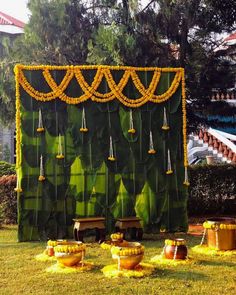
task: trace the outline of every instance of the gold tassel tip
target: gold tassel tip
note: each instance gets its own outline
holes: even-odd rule
[[[14,188],[15,193],[16,192],[20,192],[18,193],[22,192],[22,189],[20,188],[16,188],[18,187]]]
[[[43,127],[39,127],[38,129],[37,127],[37,132],[44,132],[45,129]]]
[[[80,132],[88,132],[88,128],[80,128]]]
[[[46,178],[42,175],[41,174],[38,178],[39,181],[44,181]]]
[[[111,161],[115,161],[116,160],[115,157],[108,157],[108,160]]]
[[[168,175],[173,174],[173,170],[167,170],[166,173]]]
[[[137,131],[136,130],[132,128],[133,129],[129,129],[128,132],[129,133],[133,134]]]
[[[154,149],[150,149],[149,151],[148,149],[148,154],[156,154],[156,151]]]
[[[163,128],[161,129],[166,131],[170,129],[171,128],[167,125],[163,125],[162,127]]]
[[[191,185],[190,184],[188,181],[184,181],[183,184],[187,186]]]
[[[64,155],[63,154],[59,154],[55,157],[58,159],[64,159]]]

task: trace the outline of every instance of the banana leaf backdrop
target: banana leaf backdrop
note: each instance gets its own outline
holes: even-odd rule
[[[135,72],[146,91],[151,83],[155,71],[160,72],[160,79],[154,90],[156,96],[168,92],[179,69],[150,69],[105,67],[58,67],[42,66],[34,67],[18,65],[15,70],[16,76],[17,111],[17,160],[18,222],[19,226],[18,237],[21,241],[68,237],[72,235],[73,219],[77,217],[100,216],[106,217],[107,232],[114,230],[114,222],[117,217],[139,216],[146,231],[186,231],[187,227],[187,189],[184,184],[185,166],[183,119],[182,88],[184,84],[179,83],[169,98],[156,102],[138,100],[142,91],[138,90],[130,75],[121,94],[132,101],[117,99],[115,88],[111,89],[108,76],[101,74],[96,93],[92,87],[98,69],[108,69],[117,85],[126,71]],[[80,69],[85,81],[91,95],[84,98],[84,88],[75,77],[76,68]],[[167,155],[169,149],[173,174],[166,175],[168,162]],[[165,107],[169,130],[162,130]],[[150,130],[152,134],[155,154],[149,154],[150,144]],[[45,77],[45,68],[55,83],[51,85]],[[108,160],[111,149],[111,138],[115,161]],[[58,145],[62,148],[63,158],[57,159]],[[44,131],[38,132],[40,112]],[[85,121],[88,132],[81,132],[82,121]],[[129,133],[131,121],[130,112],[135,133]],[[64,79],[68,72],[72,73],[66,84]],[[43,172],[45,179],[39,182],[39,176]],[[135,101],[140,101],[139,106],[131,104]],[[100,100],[95,98],[98,91],[100,95]],[[50,91],[54,94],[47,96]]]

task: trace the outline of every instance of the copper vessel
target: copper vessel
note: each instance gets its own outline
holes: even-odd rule
[[[164,250],[164,255],[166,259],[176,259],[185,260],[187,257],[188,250],[186,245],[177,245],[178,241],[180,242],[184,242],[184,239],[175,239],[174,241],[173,239],[173,245],[169,245],[165,245]],[[174,245],[175,244],[176,242],[176,245]]]

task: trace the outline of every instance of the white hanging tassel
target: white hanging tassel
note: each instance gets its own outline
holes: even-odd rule
[[[134,134],[136,131],[134,128],[133,119],[132,110],[130,109],[129,124],[129,128],[128,133]]]
[[[154,148],[153,140],[152,131],[150,131],[149,136],[149,148],[148,153],[151,154],[155,154],[156,152]]]
[[[112,137],[110,135],[110,140],[109,155],[108,160],[113,161],[115,161],[116,160],[114,156],[113,145]]]
[[[44,173],[43,162],[43,157],[41,154],[40,159],[40,174],[38,180],[40,181],[44,181],[45,179]]]
[[[44,130],[42,116],[42,112],[40,108],[39,111],[39,116],[38,125],[37,132],[43,132]]]
[[[86,123],[85,110],[83,106],[82,113],[82,125],[80,129],[80,132],[88,132],[88,127],[87,129]]]
[[[169,130],[170,128],[168,124],[166,112],[166,108],[164,106],[163,120],[163,124],[162,129],[165,130]]]
[[[58,145],[58,153],[56,157],[58,159],[63,159],[64,158],[62,146],[62,141],[60,133],[59,132]]]
[[[17,177],[16,189],[15,187],[14,190],[16,192],[20,192],[18,193],[22,192],[22,189],[20,185],[19,178]]]
[[[168,157],[167,161],[168,159],[167,165],[167,169],[166,174],[168,174],[168,175],[173,173],[172,167],[171,166],[171,162],[170,151],[168,148]]]
[[[183,184],[187,186],[189,186],[190,185],[188,175],[187,167],[185,167],[185,175]]]

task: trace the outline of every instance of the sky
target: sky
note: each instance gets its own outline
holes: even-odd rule
[[[27,4],[28,0],[0,0],[0,11],[18,19],[24,22],[27,22],[29,18],[29,11],[27,8]],[[143,6],[145,6],[148,2],[149,4],[149,0],[142,0]]]
[[[0,11],[9,15],[15,18],[24,22],[27,22],[29,13],[29,11],[27,8],[27,4],[28,0],[0,0]]]

